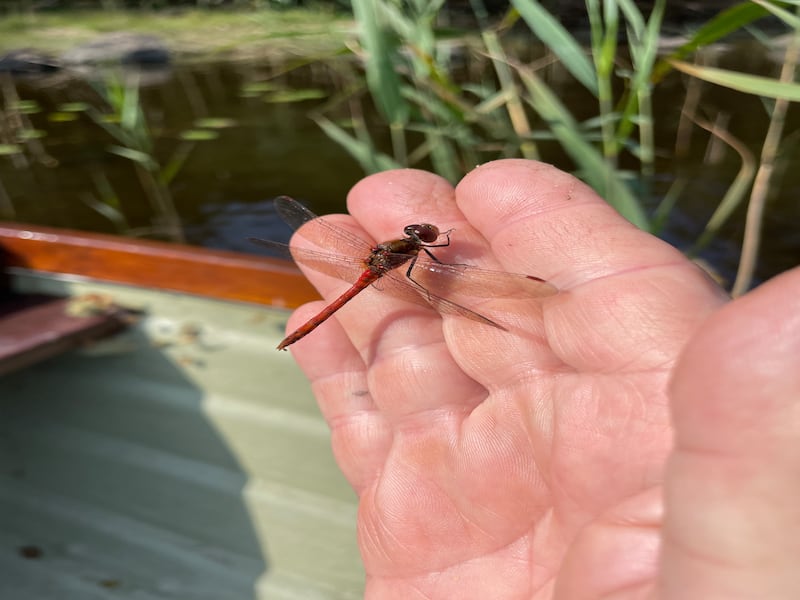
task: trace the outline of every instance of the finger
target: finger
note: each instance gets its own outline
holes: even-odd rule
[[[359,310],[341,315],[345,328],[370,369],[370,381],[374,383],[375,401],[392,423],[403,419],[409,427],[413,419],[428,420],[425,426],[430,427],[431,411],[438,413],[434,419],[441,423],[446,421],[456,427],[461,418],[485,398],[486,391],[464,373],[453,359],[444,338],[441,316],[432,309],[418,306],[372,290],[360,301]],[[453,198],[453,188],[442,178],[426,172],[408,169],[381,173],[366,178],[357,184],[348,196],[348,203],[351,213],[373,238],[383,241],[401,236],[404,227],[412,223],[431,222],[446,228],[465,222],[459,214]]]
[[[452,186],[442,178],[430,173],[408,169],[377,174],[365,179],[354,188],[349,197],[350,212],[376,237],[393,235],[408,223],[431,222],[442,230],[453,229],[450,247],[435,249],[436,256],[443,262],[465,264],[492,269],[503,268],[495,258],[483,235],[467,221],[456,203]],[[488,356],[501,359],[505,367],[518,371],[529,371],[531,364],[541,365],[551,357],[550,351],[542,352],[543,329],[536,313],[537,306],[526,301],[522,303],[522,311],[517,303],[492,298],[491,289],[483,297],[476,298],[447,294],[448,298],[501,324],[506,331],[457,316],[443,315],[443,330],[439,330],[438,317],[434,315],[430,325],[437,324],[437,333],[445,343],[447,352],[453,355],[459,367],[472,375],[480,375],[480,368]],[[481,383],[491,384],[492,380],[501,381],[503,377],[483,379]],[[397,345],[397,338],[385,338],[390,345]],[[475,362],[478,369],[473,371],[470,362]]]
[[[301,257],[298,261],[304,272],[329,303],[349,290],[355,294],[348,301],[358,305],[358,311],[348,305],[337,313],[351,340],[368,361],[379,352],[383,343],[388,351],[400,344],[408,346],[429,344],[441,339],[439,328],[429,326],[438,322],[438,316],[409,284],[406,294],[415,302],[409,302],[390,293],[380,293],[383,289],[403,286],[406,265],[401,265],[391,272],[392,277],[379,278],[366,284],[361,291],[352,287],[361,276],[370,273],[366,262],[377,244],[407,237],[403,229],[416,219],[413,215],[407,219],[393,222],[386,218],[384,207],[373,205],[364,210],[361,220],[365,227],[348,215],[326,215],[323,220],[334,228],[304,226],[292,240],[292,247],[309,249],[318,252],[347,255],[356,265],[361,261],[364,265],[352,273],[339,266],[334,267],[337,277],[327,277],[314,268],[333,273],[332,269],[314,256]],[[394,189],[390,184],[383,186],[371,185],[371,179],[381,179],[382,175],[364,180],[355,186],[349,197],[357,199],[366,195],[372,200],[377,198],[388,207],[394,203]],[[425,323],[425,327],[405,327],[411,321]],[[351,245],[348,239],[362,239],[361,247]],[[352,235],[337,235],[333,228],[344,229]],[[441,192],[452,197],[452,187],[444,186]],[[431,176],[409,170],[401,173]],[[380,188],[375,194],[371,190],[376,187]]]
[[[614,598],[620,600],[653,598],[652,592],[658,569],[659,536],[663,515],[663,490],[659,487],[651,487],[617,504],[583,527],[570,545],[558,575],[553,596],[555,600]]]
[[[491,255],[485,239],[467,220],[456,202],[455,190],[444,178],[429,172],[410,169],[381,172],[364,179],[355,186],[348,197],[348,205],[350,212],[373,238],[382,240],[398,238],[406,225],[414,223],[432,223],[443,231],[453,229],[453,242],[449,247],[435,249],[435,255],[444,262],[479,264],[485,268],[500,267]]]
[[[587,186],[571,176],[543,163],[519,160],[503,160],[481,166],[466,176],[457,189],[457,204],[471,224],[483,233],[501,265],[542,277],[556,285],[563,293],[544,303],[544,327],[549,346],[564,363],[577,371],[600,372],[638,371],[667,368],[685,340],[708,314],[725,301],[724,293],[676,249],[629,223]]]
[[[470,410],[485,397],[485,390],[463,374],[451,357],[443,340],[440,317],[434,310],[396,299],[389,293],[381,293],[370,286],[307,337],[317,336],[324,330],[332,337],[345,334],[369,372],[366,387],[377,407],[383,410],[390,423],[414,417],[423,421],[429,411],[444,411],[455,427],[462,414]],[[419,171],[407,170],[382,174],[365,179],[354,188],[350,195],[351,204],[380,197],[389,207],[395,205],[395,189],[413,194],[415,184],[438,181],[437,191],[428,196],[432,201],[452,204],[452,187],[438,177]],[[375,238],[384,240],[402,235],[403,227],[416,219],[392,221],[372,205],[372,210],[361,210],[374,218],[363,217],[370,226],[370,232],[359,231],[358,225],[349,217],[339,216],[325,217],[329,221],[346,228],[366,239]],[[350,284],[310,269],[303,270],[328,303],[346,290]],[[316,343],[304,338],[292,347],[304,349]],[[299,246],[307,245],[309,241],[300,236],[292,241]],[[403,185],[389,185],[399,179],[403,181]],[[334,319],[343,325],[330,324]],[[292,326],[300,321],[292,319]],[[337,343],[344,346],[344,339]]]
[[[383,279],[379,279],[359,290],[334,314],[334,318],[341,322],[348,337],[369,364],[380,352],[391,351],[398,345],[411,346],[431,344],[441,340],[441,332],[436,323],[438,317],[434,311],[402,300],[380,290],[389,285]],[[364,265],[353,269],[352,264],[342,270],[341,264],[334,267],[338,276],[329,275],[316,269],[321,268],[327,271],[332,267],[307,264],[307,257],[299,260],[300,268],[325,299],[327,305],[332,305],[342,294],[354,292],[354,285],[368,269],[366,262],[376,243],[350,215],[327,215],[323,218],[328,224],[353,234],[364,242],[362,248],[350,248],[344,243],[333,249],[324,247],[325,240],[317,240],[313,231],[304,233],[305,227],[292,240],[292,250],[300,249],[311,250],[317,253],[331,253],[334,261],[338,254],[347,253],[347,257],[355,260],[355,265],[362,260]],[[307,335],[314,335],[315,331],[329,326],[328,322],[322,322]],[[398,225],[393,238],[402,237],[403,226]],[[325,231],[325,236],[333,237],[329,231]],[[317,259],[315,254],[315,262],[325,263]]]
[[[528,160],[500,160],[480,166],[468,174],[459,185],[457,191],[458,206],[473,225],[487,238],[496,256],[507,269],[519,266],[542,271],[547,279],[566,289],[573,289],[582,283],[644,266],[671,264],[685,265],[687,261],[679,251],[636,227],[622,217],[592,189],[574,177],[547,164]]]
[[[505,269],[494,257],[486,240],[466,219],[457,204],[452,186],[443,178],[428,172],[406,169],[377,174],[362,181],[352,192],[349,199],[351,212],[375,238],[396,237],[405,225],[412,223],[430,223],[449,233],[447,245],[430,249],[435,257],[443,263],[459,264],[486,269]],[[505,297],[503,292],[492,293],[490,278],[483,288],[469,279],[465,286],[458,286],[454,281],[447,287],[431,287],[428,291],[441,295],[461,306],[482,314],[484,308],[498,303],[491,300]],[[514,304],[502,304],[502,310],[485,316],[510,329],[516,322],[528,320],[516,318],[513,312]],[[460,336],[474,334],[476,340],[487,341],[484,336],[500,340],[504,336],[493,336],[491,329],[484,326],[477,329],[471,325],[466,328],[459,328]],[[428,277],[424,269],[418,269],[415,280],[425,284],[445,283]],[[450,313],[457,311],[447,310],[444,321],[464,324],[464,317],[451,318]],[[536,294],[536,282],[529,280],[529,287]],[[526,312],[531,307],[525,302]]]
[[[331,430],[331,443],[336,460],[345,476],[358,494],[370,484],[378,474],[385,461],[392,439],[388,424],[373,402],[363,361],[336,319],[331,319],[329,324],[315,331],[313,339],[304,338],[289,348],[309,380],[321,411]],[[324,307],[323,302],[313,302],[305,305],[294,312],[287,325],[287,331],[291,331]]]
[[[666,514],[661,585],[665,598],[800,598],[800,578],[796,564],[800,551],[798,497],[800,493],[800,460],[798,402],[800,395],[800,372],[797,367],[800,354],[800,314],[796,309],[800,288],[800,269],[794,269],[728,305],[712,316],[688,345],[675,370],[671,390],[676,447],[667,472]]]

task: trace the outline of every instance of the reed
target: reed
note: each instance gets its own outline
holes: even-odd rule
[[[91,174],[100,198],[88,193],[84,195],[84,202],[111,221],[119,230],[132,235],[155,235],[179,242],[186,242],[181,221],[170,191],[170,184],[177,177],[197,143],[217,139],[217,131],[231,125],[228,119],[205,118],[196,120],[195,127],[181,132],[178,144],[166,160],[159,160],[156,150],[156,140],[149,127],[140,100],[138,79],[132,76],[124,80],[117,77],[111,77],[95,87],[105,105],[103,109],[88,104],[81,107],[94,123],[105,130],[115,142],[106,147],[108,151],[130,161],[134,167],[143,191],[152,206],[153,221],[152,226],[143,230],[133,230],[129,228],[121,204],[112,184],[106,175],[98,170]]]
[[[638,226],[658,234],[687,183],[676,173],[672,187],[659,202],[651,190],[657,152],[652,101],[654,89],[670,71],[677,70],[698,81],[721,85],[774,100],[765,107],[772,121],[757,169],[747,151],[725,130],[712,133],[740,155],[743,166],[691,252],[697,251],[711,240],[746,196],[756,172],[757,186],[752,189],[750,203],[761,204],[775,184],[772,165],[777,157],[787,102],[800,99],[800,86],[794,82],[794,55],[787,53],[784,70],[779,78],[758,77],[686,62],[705,47],[771,14],[783,20],[795,33],[799,31],[797,15],[786,8],[796,2],[756,0],[735,5],[696,29],[686,42],[666,56],[659,56],[659,45],[666,1],[656,0],[649,15],[644,15],[633,0],[585,0],[590,39],[585,43],[570,32],[537,0],[512,0],[509,11],[493,23],[479,0],[470,1],[481,30],[478,36],[460,33],[455,44],[452,31],[440,26],[442,0],[415,0],[401,4],[394,0],[352,0],[358,27],[358,44],[352,51],[364,62],[365,87],[393,141],[391,151],[383,154],[361,117],[364,108],[350,97],[353,128],[334,125],[322,112],[316,118],[326,132],[356,158],[367,172],[422,163],[454,182],[482,161],[511,156],[538,158],[540,140],[556,140],[573,164],[565,165],[604,196],[622,215]],[[557,68],[565,71],[583,88],[596,107],[591,117],[579,119],[562,103],[547,75]],[[752,208],[742,262],[737,290],[749,285],[763,212]],[[531,62],[510,51],[521,24],[545,46],[545,58]],[[455,73],[466,55],[486,59],[486,67],[473,71],[480,77],[466,80]],[[687,123],[695,127],[709,127],[702,116],[687,116]]]
[[[170,168],[169,163],[163,167],[156,158],[154,140],[149,128],[140,102],[139,84],[135,76],[124,81],[120,78],[112,77],[94,87],[105,103],[107,111],[87,104],[84,111],[95,124],[104,129],[115,142],[107,147],[108,151],[130,161],[133,165],[143,190],[153,209],[154,221],[152,231],[165,236],[174,241],[185,242],[179,215],[175,207],[165,174]],[[119,205],[119,200],[107,178],[95,176],[96,186],[101,193],[100,200],[90,205],[119,225],[124,222]]]

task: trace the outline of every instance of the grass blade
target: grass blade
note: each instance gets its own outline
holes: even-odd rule
[[[593,66],[580,45],[570,33],[559,23],[557,19],[538,2],[534,0],[512,0],[511,2],[531,30],[559,59],[570,73],[590,91],[596,96],[598,92],[598,85],[596,76]]]
[[[515,133],[520,140],[520,153],[524,158],[533,159],[539,159],[539,154],[535,142],[530,138],[531,130],[519,93],[506,57],[497,35],[494,31],[485,30],[482,35],[483,41],[494,67],[502,92],[505,97],[505,107]]]
[[[754,95],[791,101],[800,101],[800,84],[789,81],[779,81],[771,78],[747,74],[718,68],[695,65],[681,61],[669,60],[670,64],[677,69],[687,74],[707,82],[717,84],[732,89]]]
[[[397,40],[385,24],[379,0],[352,0],[353,11],[359,26],[361,43],[367,53],[366,60],[366,73],[367,83],[376,104],[389,124],[407,122],[409,109],[401,94],[402,82],[395,68],[393,60],[397,55]]]
[[[671,70],[673,61],[680,60],[693,53],[698,49],[714,42],[730,34],[740,30],[754,21],[764,17],[769,14],[765,9],[751,2],[744,2],[722,12],[700,28],[691,39],[659,62],[654,69],[653,82],[658,82]]]
[[[713,239],[745,198],[752,183],[756,170],[756,161],[751,151],[741,142],[727,132],[715,127],[706,121],[695,118],[692,120],[699,126],[707,130],[731,147],[741,158],[741,166],[733,182],[728,188],[725,194],[706,225],[704,230],[687,253],[691,257],[700,252]]]
[[[646,230],[649,226],[647,218],[638,201],[616,171],[609,166],[601,154],[585,138],[576,122],[551,89],[538,78],[535,73],[521,66],[517,66],[521,78],[531,97],[531,104],[548,125],[555,136],[575,162],[587,182],[595,189],[628,220],[638,227]]]
[[[767,2],[763,0],[752,0],[752,2],[762,7],[782,20],[789,26],[795,29],[800,29],[800,18],[797,16],[783,9],[771,2]]]
[[[377,151],[372,144],[355,138],[343,129],[324,117],[317,115],[313,118],[320,128],[334,141],[344,148],[359,164],[366,173],[375,173],[380,171],[401,168],[403,167],[389,156]]]

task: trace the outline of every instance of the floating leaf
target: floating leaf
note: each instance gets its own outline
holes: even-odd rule
[[[306,89],[286,90],[276,91],[266,96],[263,100],[268,103],[287,103],[326,98],[329,94],[323,90],[310,88]]]
[[[47,136],[47,131],[36,129],[22,129],[17,133],[17,137],[20,141],[24,141],[37,139],[41,139]]]
[[[23,114],[35,114],[41,112],[41,107],[37,101],[33,100],[19,100],[10,104],[11,110],[15,110]]]
[[[222,129],[232,127],[236,125],[236,121],[234,119],[224,118],[201,118],[194,121],[194,126],[198,128],[215,129]]]
[[[220,136],[217,132],[204,129],[191,129],[185,131],[180,134],[180,139],[187,141],[207,141],[216,139]]]
[[[156,171],[158,168],[158,163],[147,153],[131,148],[124,147],[116,145],[112,145],[108,149],[109,152],[133,161],[141,165],[149,171]]]
[[[0,156],[7,156],[22,153],[23,150],[21,146],[17,144],[0,144]]]
[[[72,112],[67,112],[57,111],[59,112],[48,113],[47,119],[51,122],[56,123],[71,122],[75,121],[79,119],[79,114]]]
[[[90,108],[88,104],[84,102],[66,102],[68,103],[63,103],[58,106],[58,110],[62,112],[66,112],[73,113],[83,112]]]
[[[252,95],[258,95],[278,89],[280,87],[271,82],[251,82],[242,86],[241,93]]]

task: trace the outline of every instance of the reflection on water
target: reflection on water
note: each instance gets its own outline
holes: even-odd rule
[[[230,118],[235,125],[220,131],[217,140],[197,143],[169,187],[191,244],[255,253],[247,237],[288,240],[289,232],[272,211],[271,198],[284,193],[308,203],[316,213],[341,212],[348,189],[363,175],[357,164],[308,117],[325,99],[268,103],[252,83],[267,80],[291,87],[334,89],[337,84],[330,72],[316,65],[274,77],[280,67],[267,62],[210,63],[178,67],[149,87],[143,87],[141,99],[154,141],[153,155],[164,165],[181,144],[180,137],[200,117]],[[34,127],[47,133],[41,140],[41,154],[22,165],[0,155],[0,179],[20,221],[115,233],[113,222],[89,207],[100,192],[99,181],[107,180],[130,229],[145,229],[152,224],[152,208],[132,162],[106,151],[112,139],[82,113],[61,122],[51,117],[63,103],[80,101],[98,104],[95,92],[86,82],[57,80],[16,80],[15,91],[21,99],[36,100],[43,110],[27,116]],[[708,135],[695,131],[687,156],[681,162],[671,159],[681,107],[686,93],[681,78],[676,76],[656,89],[657,143],[663,151],[653,189],[655,197],[665,194],[678,173],[689,182],[662,236],[682,249],[695,240],[740,168],[738,158],[729,150],[713,161],[707,155]],[[788,167],[793,158],[784,152],[779,167],[781,185],[766,214],[763,250],[756,278],[762,280],[800,263],[797,193],[800,173]],[[725,111],[729,129],[758,154],[768,118],[758,99],[716,88],[704,95],[705,112]],[[744,207],[702,255],[731,282],[739,259]],[[543,159],[568,170],[572,167],[558,147],[542,145]],[[585,96],[564,84],[563,101],[585,102]],[[798,129],[797,114],[791,112],[786,132]]]
[[[257,78],[272,65],[249,65],[219,63],[179,67],[150,87],[142,87],[141,99],[154,142],[153,156],[164,166],[174,154],[183,132],[192,128],[194,120],[210,116],[232,119],[234,126],[220,130],[216,140],[197,143],[169,187],[192,243],[207,245],[201,231],[215,238],[206,221],[226,204],[251,206],[284,193],[315,201],[318,210],[325,212],[342,205],[347,190],[363,175],[355,162],[323,133],[307,114],[321,101],[290,103],[266,103],[262,96],[248,97],[242,92],[249,79]],[[16,167],[10,160],[0,156],[0,176],[20,221],[115,233],[113,223],[88,206],[87,196],[99,197],[98,174],[109,181],[131,228],[144,230],[151,225],[152,208],[132,162],[107,151],[109,145],[118,143],[82,113],[75,114],[75,119],[53,122],[52,117],[64,103],[81,101],[102,107],[102,103],[90,85],[78,80],[51,86],[44,80],[19,80],[16,86],[21,99],[35,99],[43,110],[29,117],[34,127],[48,133],[41,141],[46,158]],[[301,85],[315,85],[308,72],[301,74]],[[258,232],[262,238],[273,232]]]
[[[288,243],[292,232],[275,211],[273,201],[269,199],[250,203],[234,202],[226,202],[202,207],[203,215],[196,223],[187,225],[187,237],[206,247],[253,253],[268,254],[268,249],[248,241],[248,237],[256,237]]]

